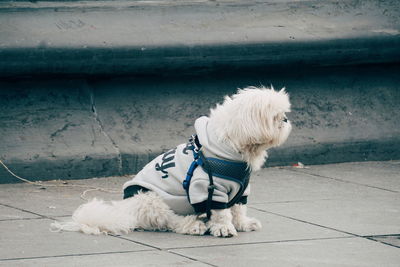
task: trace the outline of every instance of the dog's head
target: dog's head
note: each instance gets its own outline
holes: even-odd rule
[[[290,106],[289,97],[284,88],[280,91],[276,91],[272,88],[264,88],[249,87],[244,89],[239,89],[237,93],[232,96],[227,96],[222,104],[216,106],[216,108],[211,110],[210,118],[215,128],[218,138],[230,144],[234,149],[243,154],[246,161],[253,165],[253,161],[260,161],[260,157],[264,158],[266,155],[266,149],[278,146],[285,142],[289,135],[291,130],[291,125],[285,113],[290,112]]]

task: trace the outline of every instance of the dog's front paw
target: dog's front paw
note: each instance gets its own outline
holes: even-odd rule
[[[246,217],[241,220],[239,220],[235,222],[235,226],[236,230],[243,232],[247,232],[260,230],[262,227],[261,223],[258,219]]]
[[[210,234],[217,237],[230,237],[237,236],[237,232],[233,224],[229,223],[228,224],[214,223],[216,224],[211,224],[209,227]]]

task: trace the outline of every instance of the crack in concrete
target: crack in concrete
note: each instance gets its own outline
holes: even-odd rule
[[[13,206],[7,204],[1,203],[0,202],[0,206],[2,206],[17,210],[27,213],[35,215],[41,217],[39,218],[35,218],[38,219],[49,219],[54,220],[54,218],[44,215],[27,210]]]
[[[41,220],[46,219],[48,218],[38,217],[36,218],[16,218],[4,219],[0,219],[0,222],[5,222],[20,221],[36,220]]]
[[[296,239],[274,240],[266,241],[244,242],[238,242],[234,243],[218,244],[208,245],[190,246],[174,247],[163,249],[164,250],[172,250],[193,249],[203,248],[220,247],[226,247],[235,246],[250,245],[269,244],[284,243],[299,242],[310,241],[329,240],[344,239],[357,238],[354,236],[340,236],[336,237],[331,237],[309,238]]]
[[[92,88],[90,86],[90,96],[91,110],[94,116],[94,120],[96,121],[99,127],[101,132],[111,143],[113,147],[117,154],[118,171],[118,175],[122,175],[122,155],[120,149],[118,145],[105,130],[102,121],[101,121],[97,112],[94,96],[94,92]]]
[[[367,239],[373,241],[384,244],[385,245],[387,245],[393,247],[400,248],[400,246],[397,245],[389,242],[378,239],[379,238],[383,235],[377,235],[375,236],[362,236],[362,237]],[[394,234],[396,235],[391,235],[394,236],[398,236],[398,234]]]
[[[308,224],[315,226],[320,227],[331,230],[349,235],[355,237],[362,238],[368,240],[377,242],[386,245],[399,248],[400,247],[386,242],[374,239],[369,236],[364,235],[360,235],[346,231],[327,226],[326,226],[308,221],[285,215],[273,212],[258,208],[253,207],[249,207],[249,208],[263,212],[275,215],[281,217],[289,219]]]
[[[209,266],[216,267],[218,267],[218,265],[216,265],[203,261],[200,260],[195,258],[191,257],[175,252],[171,251],[167,251],[168,253],[178,256],[191,260],[195,262],[199,262]]]
[[[86,253],[68,254],[48,256],[44,255],[45,256],[24,257],[18,258],[8,258],[0,259],[0,262],[11,261],[25,260],[44,259],[56,258],[71,257],[91,256],[100,255],[122,254],[129,253],[135,253],[152,251],[154,250],[129,250],[125,251],[106,252],[90,253]]]
[[[65,131],[70,127],[75,127],[78,125],[70,122],[69,122],[67,123],[61,128],[52,133],[50,136],[52,139],[56,137],[61,133]]]

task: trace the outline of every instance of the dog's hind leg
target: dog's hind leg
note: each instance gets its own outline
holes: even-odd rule
[[[245,205],[239,204],[235,204],[235,205],[231,207],[232,217],[233,215],[232,221],[237,231],[246,232],[259,230],[262,227],[260,221],[254,218],[251,218],[247,216],[247,206]]]
[[[207,229],[206,224],[195,215],[180,216],[175,213],[169,207],[158,195],[153,192],[148,192],[144,193],[140,193],[134,197],[137,199],[136,215],[136,221],[137,223],[135,228],[139,229],[150,230],[171,231],[182,234],[197,235],[204,235]]]

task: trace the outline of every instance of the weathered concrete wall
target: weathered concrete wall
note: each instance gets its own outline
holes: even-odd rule
[[[395,0],[291,1],[284,0],[262,1],[206,1],[176,1],[172,0],[150,1],[0,1],[0,159],[19,175],[35,180],[81,178],[135,173],[155,155],[186,140],[193,132],[194,119],[204,114],[227,94],[234,93],[238,87],[273,84],[277,88],[286,86],[291,96],[294,111],[288,116],[293,122],[294,130],[286,145],[271,151],[267,166],[290,164],[299,161],[308,164],[361,160],[377,160],[400,158],[399,93],[400,69],[400,2]],[[0,166],[0,183],[17,181]]]
[[[135,173],[154,156],[163,151],[185,141],[194,132],[193,123],[196,118],[208,113],[209,108],[221,101],[224,95],[234,93],[237,87],[244,87],[249,85],[272,84],[277,88],[285,86],[291,97],[293,111],[288,115],[294,126],[292,134],[284,146],[271,151],[267,166],[284,165],[300,161],[306,164],[314,164],[349,161],[400,159],[400,78],[398,66],[371,66],[367,67],[326,68],[315,70],[295,71],[288,73],[258,70],[221,74],[215,73],[208,76],[160,77],[88,79],[8,81],[1,83],[0,100],[0,135],[2,139],[0,146],[0,158],[19,175],[33,179],[67,179]],[[1,182],[16,182],[13,178],[0,167]]]

